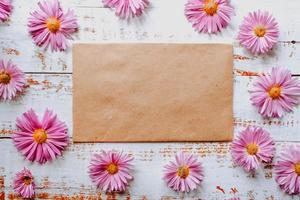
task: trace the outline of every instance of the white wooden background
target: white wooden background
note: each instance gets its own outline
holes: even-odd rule
[[[25,166],[33,171],[38,188],[37,193],[37,199],[169,199],[227,199],[233,197],[239,197],[243,199],[300,199],[299,196],[292,197],[283,193],[275,183],[271,165],[264,166],[253,175],[247,174],[239,167],[233,164],[230,153],[230,143],[181,143],[129,144],[71,144],[60,159],[42,166],[28,162],[17,152],[12,143],[11,134],[15,127],[15,118],[28,109],[32,107],[41,113],[48,107],[54,109],[61,119],[65,120],[70,129],[69,133],[72,138],[72,61],[71,49],[62,53],[56,53],[46,52],[34,45],[28,34],[26,25],[29,12],[36,8],[37,0],[13,0],[14,10],[10,20],[4,24],[0,25],[0,59],[11,59],[27,73],[28,87],[25,94],[15,101],[11,102],[0,102],[0,199],[16,199],[12,187],[13,175]],[[264,120],[250,104],[248,91],[252,84],[255,73],[270,69],[273,66],[282,66],[290,69],[295,76],[300,76],[300,0],[231,0],[236,12],[229,27],[220,34],[211,36],[196,33],[186,19],[183,11],[186,0],[151,0],[151,5],[144,16],[129,22],[120,20],[115,16],[113,11],[103,7],[100,0],[61,0],[63,7],[74,9],[78,18],[80,27],[79,31],[75,36],[75,42],[109,42],[113,41],[126,42],[157,42],[234,43],[234,118],[235,134],[248,125],[259,125],[268,130],[276,141],[277,151],[276,160],[279,152],[286,146],[300,141],[300,108],[280,119]],[[134,173],[135,178],[127,192],[122,195],[113,195],[102,193],[93,185],[87,174],[87,167],[92,154],[103,149],[111,149],[122,150],[134,156],[136,165]],[[243,49],[236,40],[239,25],[245,15],[249,12],[258,9],[267,10],[274,14],[280,26],[280,42],[268,56],[253,56]],[[172,159],[175,153],[182,150],[199,155],[205,169],[205,178],[199,190],[185,195],[174,192],[168,188],[162,180],[162,166]]]

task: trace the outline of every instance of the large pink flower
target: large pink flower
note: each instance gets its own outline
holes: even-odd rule
[[[231,151],[233,159],[237,164],[241,166],[247,171],[252,171],[257,169],[261,161],[266,162],[270,162],[275,154],[275,144],[268,132],[259,127],[249,126],[245,130],[241,131],[239,136],[232,141]]]
[[[39,120],[38,117],[33,109],[31,109],[21,116],[22,117],[17,118],[16,124],[19,129],[13,136],[13,140],[16,147],[29,161],[35,161],[43,164],[48,161],[54,160],[58,156],[62,155],[62,151],[67,147],[68,143],[67,127],[64,122],[61,122],[53,112],[47,109],[44,114],[42,121]]]
[[[34,179],[29,169],[24,168],[24,169],[17,173],[14,179],[13,184],[14,191],[19,195],[20,195],[24,198],[29,199],[29,198],[33,198],[35,193],[35,186]]]
[[[106,152],[104,151],[100,154],[95,154],[91,161],[89,168],[89,174],[92,181],[96,183],[97,187],[102,190],[110,192],[115,191],[120,192],[125,191],[126,187],[129,185],[129,181],[133,180],[133,176],[129,173],[132,169],[133,165],[132,166],[133,157],[121,152],[116,152],[110,151]]]
[[[0,60],[0,98],[4,99],[5,100],[10,100],[14,98],[18,93],[23,91],[24,90],[24,86],[26,82],[25,78],[25,74],[15,65],[10,61],[6,62],[2,60]]]
[[[44,46],[46,50],[50,44],[52,51],[64,51],[68,46],[68,39],[72,39],[72,34],[77,31],[78,27],[77,21],[73,11],[69,10],[65,13],[63,11],[58,0],[50,0],[44,1],[38,3],[40,9],[31,13],[31,17],[29,19],[28,25],[30,34],[31,34],[34,41],[38,46]]]
[[[292,77],[292,75],[289,70],[283,68],[277,67],[278,68],[273,68],[269,74],[264,74],[259,76],[254,84],[254,88],[250,91],[252,104],[258,107],[260,114],[264,117],[282,117],[285,112],[291,112],[293,107],[299,103],[300,89],[300,81]]]
[[[114,8],[115,10],[116,15],[119,16],[124,19],[128,19],[131,17],[140,16],[149,5],[149,1],[147,0],[103,0],[103,4],[111,8]]]
[[[277,183],[278,183],[282,190],[289,194],[300,194],[300,146],[298,145],[293,145],[291,146],[281,153],[280,158],[277,163],[276,163],[274,168],[276,176],[275,179]]]
[[[7,20],[11,13],[13,6],[12,8],[11,1],[9,0],[0,0],[0,21],[4,22],[5,21]]]
[[[253,53],[265,53],[269,51],[277,41],[279,36],[279,30],[278,25],[276,21],[273,16],[266,11],[264,12],[259,10],[256,12],[249,13],[249,15],[245,17],[240,29],[238,37],[239,40],[242,45]]]
[[[164,166],[164,179],[167,183],[168,186],[172,189],[176,191],[184,192],[188,192],[197,188],[197,187],[202,181],[204,177],[203,173],[203,169],[201,164],[198,160],[197,157],[191,154],[186,154],[182,152],[179,152],[175,157],[175,162],[172,161],[168,164]]]
[[[195,30],[206,33],[215,33],[219,32],[229,24],[231,16],[233,15],[233,11],[234,11],[233,7],[230,5],[229,0],[188,0],[187,4],[185,6],[185,14],[189,22],[191,22]]]

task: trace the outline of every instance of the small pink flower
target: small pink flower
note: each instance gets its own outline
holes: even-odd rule
[[[231,16],[233,15],[234,10],[232,6],[230,5],[229,0],[188,0],[188,2],[185,6],[185,14],[189,22],[191,22],[195,30],[200,32],[209,33],[215,33],[219,32],[229,24]]]
[[[15,65],[10,61],[6,62],[2,60],[0,60],[0,97],[4,100],[12,100],[18,93],[23,91],[24,90],[24,86],[26,82],[25,78],[25,74]]]
[[[276,176],[275,179],[278,184],[282,190],[289,194],[300,194],[300,146],[292,145],[291,146],[281,153],[280,158],[277,163],[276,163],[274,168]]]
[[[277,67],[278,68],[273,68],[269,74],[261,75],[259,76],[253,86],[254,88],[250,91],[252,104],[258,108],[260,114],[264,117],[282,117],[285,112],[291,112],[293,107],[299,103],[300,89],[300,81],[292,77],[292,75],[289,70],[283,68]]]
[[[113,192],[111,191],[124,192],[129,183],[134,177],[129,173],[132,169],[133,165],[132,166],[133,157],[130,156],[124,153],[110,151],[106,152],[104,151],[100,154],[95,154],[90,163],[89,170],[89,174],[92,181],[96,183],[97,187],[104,191]]]
[[[14,190],[17,194],[22,196],[24,198],[33,198],[35,193],[35,186],[34,179],[29,169],[24,168],[24,169],[17,173],[13,183]]]
[[[16,119],[16,124],[19,129],[13,136],[13,140],[16,147],[29,161],[35,161],[43,164],[48,161],[54,160],[58,155],[61,156],[63,150],[67,147],[68,143],[67,127],[64,122],[61,122],[53,112],[47,109],[44,114],[42,121],[39,120],[38,117],[33,109],[26,112],[20,117]]]
[[[149,1],[147,0],[103,0],[103,4],[108,7],[116,9],[115,10],[116,15],[124,19],[128,19],[131,17],[140,16],[149,5]]]
[[[0,21],[4,22],[5,21],[7,20],[11,13],[13,6],[12,8],[11,1],[9,0],[0,0]]]
[[[78,28],[78,24],[73,11],[69,10],[65,13],[63,11],[58,0],[50,0],[46,1],[42,1],[38,3],[39,9],[31,13],[31,17],[29,19],[28,25],[29,31],[35,43],[39,46],[44,46],[46,50],[50,44],[52,51],[62,51],[66,50],[69,45],[68,39],[72,39],[72,34],[76,32]]]
[[[268,132],[258,127],[251,126],[240,132],[240,134],[237,138],[233,140],[231,148],[231,152],[233,159],[237,164],[241,166],[247,171],[252,171],[257,169],[261,161],[266,162],[270,162],[275,154],[275,144]]]
[[[184,192],[188,192],[195,189],[199,186],[203,179],[204,178],[202,164],[198,161],[197,157],[191,154],[184,154],[182,151],[175,156],[175,162],[172,161],[168,164],[164,166],[164,179],[167,183],[168,187],[176,191]]]
[[[279,30],[278,25],[276,21],[273,16],[266,11],[264,12],[259,10],[256,12],[249,13],[249,15],[245,17],[240,29],[238,37],[239,40],[242,45],[253,53],[256,54],[265,53],[269,51],[277,42],[279,35]]]

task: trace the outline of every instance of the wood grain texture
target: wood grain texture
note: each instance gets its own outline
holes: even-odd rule
[[[28,109],[32,107],[40,113],[44,111],[46,107],[51,108],[66,122],[69,128],[69,134],[72,138],[72,57],[70,49],[66,52],[52,53],[35,46],[27,32],[27,19],[29,12],[36,8],[38,0],[25,1],[13,0],[14,11],[9,21],[4,24],[0,25],[0,50],[1,58],[11,59],[21,67],[27,74],[28,87],[23,95],[13,102],[0,102],[0,199],[19,199],[13,194],[12,183],[14,174],[24,167],[30,168],[34,174],[38,186],[37,193],[37,199],[189,199],[225,199],[236,196],[242,199],[277,199],[300,199],[299,195],[292,197],[284,194],[275,183],[272,171],[272,164],[264,165],[255,175],[247,174],[240,167],[233,165],[229,151],[231,143],[195,143],[119,144],[70,144],[63,157],[51,163],[42,166],[27,162],[15,149],[10,138],[12,133],[15,129],[15,118]],[[274,119],[270,120],[262,119],[250,102],[248,91],[255,79],[255,75],[274,66],[282,66],[291,70],[294,75],[300,75],[300,45],[300,15],[299,11],[300,2],[296,0],[262,0],[243,1],[239,0],[232,0],[236,13],[230,26],[220,34],[211,36],[196,33],[184,17],[183,10],[186,0],[152,0],[150,7],[145,15],[129,22],[120,20],[115,16],[112,10],[103,7],[100,0],[61,0],[62,6],[74,9],[79,20],[80,28],[78,32],[74,37],[74,42],[170,42],[193,43],[234,43],[234,102],[235,134],[248,125],[259,125],[269,131],[277,142],[277,150],[276,161],[278,154],[285,146],[295,144],[300,140],[300,111],[299,107],[281,119]],[[97,190],[88,177],[86,168],[93,153],[99,152],[103,149],[111,149],[122,150],[133,155],[136,163],[134,175],[135,179],[128,191],[123,195],[105,194]],[[271,11],[279,22],[281,32],[278,44],[268,56],[253,56],[239,45],[236,39],[239,25],[245,13],[259,9]],[[205,179],[200,189],[188,195],[178,194],[168,189],[161,179],[162,173],[162,166],[180,150],[192,152],[199,156],[205,168]]]
[[[27,81],[28,85],[26,91],[17,100],[10,102],[1,102],[0,109],[4,114],[0,119],[0,137],[10,137],[15,129],[15,119],[28,109],[33,108],[41,115],[46,108],[54,109],[58,116],[66,122],[69,128],[70,137],[72,134],[72,74],[27,74]],[[300,141],[300,136],[299,132],[300,126],[299,122],[300,112],[299,107],[296,107],[292,113],[287,113],[282,119],[263,119],[258,113],[256,108],[251,105],[250,98],[248,90],[250,90],[255,79],[255,77],[249,76],[240,76],[236,75],[234,78],[234,121],[236,132],[249,125],[256,125],[261,126],[270,132],[276,141]]]
[[[38,196],[46,193],[51,199],[56,195],[70,196],[81,195],[85,197],[96,195],[99,192],[89,179],[87,172],[87,168],[90,160],[93,153],[98,153],[105,149],[109,149],[120,150],[135,156],[134,180],[127,192],[121,195],[116,195],[117,199],[180,199],[185,196],[188,199],[224,199],[232,197],[239,197],[242,199],[265,199],[274,197],[276,199],[288,199],[287,195],[283,194],[277,186],[273,179],[272,164],[265,164],[254,174],[247,174],[239,167],[233,164],[229,151],[230,147],[229,143],[198,143],[145,144],[71,144],[62,158],[58,158],[55,162],[41,166],[38,164],[32,164],[25,160],[14,148],[11,140],[3,140],[0,149],[4,158],[0,165],[0,170],[4,175],[5,191],[8,195],[13,193],[13,191],[11,183],[15,173],[25,165],[34,173],[36,182],[38,186],[37,192]],[[205,179],[200,189],[189,194],[178,194],[167,188],[162,179],[162,167],[179,151],[183,151],[196,154],[202,162],[205,170]],[[288,145],[288,143],[277,143],[277,150],[280,151]],[[110,194],[101,193],[102,199],[109,199]]]
[[[297,10],[297,0],[286,4],[284,0],[278,0],[275,5],[271,0],[245,2],[241,3],[237,0],[232,1],[236,14],[233,18],[230,26],[219,34],[215,35],[198,34],[193,29],[186,19],[183,12],[185,0],[178,0],[174,1],[170,0],[157,0],[151,1],[151,7],[145,15],[140,18],[133,19],[129,22],[118,19],[112,10],[103,7],[100,0],[84,0],[80,1],[62,0],[62,5],[66,8],[70,8],[74,9],[78,19],[80,27],[78,33],[74,36],[75,42],[79,41],[86,42],[120,41],[125,42],[186,42],[209,43],[213,42],[222,43],[234,43],[235,47],[236,61],[235,67],[242,70],[258,71],[265,70],[275,65],[281,65],[291,69],[293,73],[300,74],[300,67],[295,67],[299,61],[299,35],[300,27],[294,25],[300,23]],[[15,12],[13,12],[9,22],[1,26],[0,47],[4,58],[12,59],[26,71],[31,72],[59,72],[68,73],[72,72],[71,56],[70,49],[62,53],[51,53],[35,46],[27,32],[27,19],[30,12],[37,7],[36,0],[30,2],[20,1],[14,1]],[[268,56],[253,56],[239,45],[236,39],[239,25],[246,13],[258,9],[258,8],[268,10],[273,13],[279,23],[281,32],[278,45],[274,49]],[[288,13],[282,11],[283,7]]]

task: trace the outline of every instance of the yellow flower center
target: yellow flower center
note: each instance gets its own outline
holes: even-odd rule
[[[203,8],[206,13],[207,14],[212,16],[213,15],[217,12],[218,8],[218,4],[214,1],[216,0],[207,0],[204,2],[204,6]]]
[[[188,166],[181,166],[183,167],[179,167],[177,171],[177,175],[181,178],[183,179],[187,178],[190,172],[190,170]]]
[[[23,183],[26,185],[30,185],[32,181],[32,178],[28,176],[24,176],[23,179]]]
[[[258,152],[259,148],[258,145],[254,144],[255,143],[252,143],[248,144],[246,148],[249,155],[254,155]]]
[[[0,83],[4,84],[8,84],[10,81],[11,80],[11,76],[6,72],[2,71],[1,73],[0,71]]]
[[[263,37],[266,33],[266,28],[262,26],[257,26],[259,27],[254,28],[254,32],[257,37]]]
[[[47,132],[43,129],[36,129],[34,132],[33,137],[35,141],[39,144],[41,144],[45,142],[46,142],[47,138]]]
[[[60,29],[60,25],[61,25],[60,21],[55,17],[51,17],[49,18],[48,18],[46,22],[46,26],[50,32],[55,33]]]
[[[295,172],[299,177],[300,175],[300,162],[299,162],[294,165],[295,171]]]
[[[273,99],[278,99],[280,97],[281,93],[281,87],[276,85],[272,87],[271,87],[268,92],[269,96]]]
[[[118,171],[118,166],[116,164],[112,163],[111,163],[107,166],[106,171],[107,169],[108,173],[112,175],[117,173]]]

